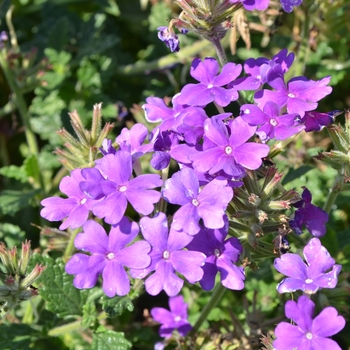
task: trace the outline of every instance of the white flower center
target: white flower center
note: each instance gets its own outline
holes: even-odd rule
[[[229,155],[232,153],[232,147],[228,146],[226,146],[225,148],[225,152],[228,156]]]
[[[115,254],[112,252],[107,254],[107,259],[112,260],[115,258]]]
[[[313,336],[311,332],[307,332],[309,333],[306,333],[306,337],[309,341],[310,340],[314,337]]]
[[[180,316],[176,316],[174,319],[176,323],[177,322],[181,321],[181,317]]]
[[[270,123],[272,126],[277,126],[278,124],[276,119],[272,119],[271,118]]]
[[[87,200],[86,198],[83,198],[80,202],[81,205],[85,204]]]
[[[164,254],[162,255],[164,260],[168,260],[170,257],[170,252],[166,250],[162,253]]]
[[[314,282],[313,281],[312,279],[308,279],[304,281],[309,284]]]
[[[197,199],[193,199],[192,202],[193,205],[197,207],[199,204],[198,200]]]
[[[288,97],[293,98],[297,97],[292,93],[290,93],[289,92]]]
[[[216,256],[217,258],[221,255],[220,250],[216,248],[214,251],[215,258]]]
[[[119,189],[120,192],[124,192],[128,189],[127,188],[126,186],[123,186],[119,187]]]
[[[207,85],[207,86],[209,89],[213,87],[214,85],[210,83],[210,84]]]

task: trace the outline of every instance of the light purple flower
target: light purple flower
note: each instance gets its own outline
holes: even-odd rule
[[[303,0],[280,0],[283,10],[289,13],[291,13],[293,11],[293,7],[296,6],[298,6],[302,4]]]
[[[231,82],[238,77],[243,67],[230,62],[224,65],[220,74],[218,74],[220,66],[215,58],[207,57],[202,62],[200,58],[195,58],[192,63],[190,73],[192,77],[200,82],[199,84],[187,84],[181,91],[178,101],[179,103],[194,106],[205,106],[211,102],[214,102],[223,107],[227,106],[230,102],[238,99],[238,93],[236,89],[226,89],[223,87]]]
[[[169,179],[165,183],[162,193],[164,198],[171,203],[181,205],[181,207],[174,215],[172,226],[175,230],[182,230],[188,234],[194,235],[200,231],[201,227],[198,221],[203,218],[204,226],[208,228],[220,228],[224,226],[224,219],[226,216],[225,212],[228,204],[231,200],[233,196],[232,188],[226,186],[227,180],[213,180],[206,185],[201,190],[199,187],[199,181],[193,170],[189,168],[185,168],[176,173]]]
[[[266,89],[256,92],[254,97],[256,102],[260,108],[263,108],[268,101],[271,101],[275,103],[281,108],[286,105],[288,113],[296,113],[303,117],[306,111],[310,111],[316,109],[318,105],[317,102],[326,96],[332,91],[331,87],[326,85],[330,82],[330,77],[326,77],[318,81],[313,81],[303,77],[296,77],[290,80],[286,85],[284,81],[282,69],[278,64],[272,69],[270,70],[267,76],[268,84],[277,91],[266,90]]]
[[[298,254],[287,253],[278,258],[275,259],[274,265],[277,271],[287,276],[277,287],[277,291],[280,293],[293,292],[297,290],[301,290],[308,294],[312,294],[317,292],[319,288],[335,288],[337,281],[337,277],[341,270],[341,265],[335,264],[335,261],[330,255],[326,248],[322,246],[320,240],[317,238],[312,238],[304,248],[303,252],[305,259],[305,263]]]
[[[302,229],[304,225],[312,235],[316,237],[322,237],[326,232],[326,227],[325,225],[328,220],[328,214],[323,210],[315,205],[311,204],[312,196],[309,190],[305,187],[303,187],[302,200],[292,205],[297,208],[294,214],[294,218],[289,221],[289,225],[298,235],[302,234]]]
[[[254,170],[260,167],[262,163],[262,158],[266,157],[269,151],[269,147],[264,144],[260,144],[252,142],[247,142],[255,133],[257,127],[249,126],[240,116],[233,120],[229,126],[231,132],[229,133],[226,125],[218,118],[212,118],[205,121],[204,126],[206,138],[212,143],[211,147],[201,152],[193,152],[188,156],[193,162],[194,169],[199,172],[209,172],[209,174],[214,174],[222,170],[228,175],[239,178],[245,173],[244,168]]]
[[[243,268],[241,268],[235,265],[243,249],[237,238],[231,237],[225,240],[228,232],[228,220],[225,220],[225,224],[223,228],[213,230],[211,229],[202,229],[199,233],[195,235],[192,241],[188,244],[187,248],[191,250],[203,252],[207,257],[205,264],[203,267],[204,275],[200,282],[201,287],[205,290],[211,290],[215,284],[215,278],[218,272],[220,272],[221,279],[221,283],[227,288],[235,290],[240,290],[244,288],[244,281],[245,277]]]
[[[132,178],[132,158],[129,152],[123,151],[118,151],[114,154],[109,154],[103,157],[99,164],[99,169],[94,168],[82,169],[82,175],[87,180],[80,183],[80,187],[82,191],[92,198],[101,200],[92,207],[92,212],[97,216],[105,219],[105,222],[113,225],[118,223],[123,216],[127,207],[128,201],[138,213],[145,215],[150,214],[154,209],[154,203],[158,202],[160,198],[160,192],[151,189],[163,185],[159,175],[153,174],[145,174]]]
[[[41,205],[45,206],[40,213],[41,216],[49,221],[59,221],[66,219],[59,227],[60,230],[64,230],[69,227],[73,229],[79,228],[87,221],[89,213],[93,205],[96,201],[88,197],[80,190],[79,186],[80,182],[85,180],[81,174],[81,169],[76,169],[71,172],[71,176],[65,176],[61,181],[59,187],[60,191],[67,195],[69,198],[51,197],[47,198],[41,201]]]
[[[119,224],[112,227],[108,236],[102,226],[91,220],[87,221],[83,228],[84,232],[77,235],[74,242],[76,247],[81,250],[92,253],[92,255],[88,255],[79,253],[72,256],[66,265],[65,269],[68,274],[76,275],[73,281],[74,286],[79,289],[91,288],[94,287],[101,273],[103,282],[102,287],[104,292],[108,297],[121,296],[128,294],[130,290],[130,285],[129,278],[123,266],[131,268],[145,268],[150,264],[151,260],[148,254],[151,249],[150,245],[144,241],[139,241],[131,245],[129,245],[136,237],[139,231],[138,225],[125,217],[123,217]]]
[[[286,317],[291,319],[295,324],[284,322],[279,323],[274,331],[277,338],[273,343],[274,349],[279,350],[342,350],[334,340],[328,339],[343,329],[345,325],[345,319],[338,314],[337,310],[333,307],[328,307],[322,310],[320,314],[313,319],[315,304],[306,296],[300,296],[297,302],[291,300],[286,303],[285,308]]]
[[[251,104],[241,105],[241,116],[244,121],[253,126],[259,126],[259,127],[256,133],[260,138],[262,142],[266,142],[271,139],[283,140],[288,138],[303,130],[305,125],[298,125],[300,122],[300,117],[296,114],[290,114],[280,115],[280,108],[273,102],[267,102],[262,110],[256,106]]]
[[[164,213],[159,213],[157,217],[152,218],[144,217],[139,221],[143,236],[152,245],[152,250],[150,254],[152,262],[150,266],[142,270],[130,269],[131,276],[135,278],[145,278],[150,272],[155,271],[145,282],[145,287],[147,292],[152,295],[157,295],[163,290],[170,296],[174,296],[179,293],[183,285],[184,281],[174,273],[176,271],[181,274],[191,283],[197,283],[203,276],[203,271],[201,267],[204,263],[206,256],[199,252],[190,251],[182,249],[192,240],[192,237],[183,232],[179,232],[171,228],[169,234],[167,219]]]
[[[184,301],[183,296],[179,295],[174,297],[169,298],[169,303],[170,311],[166,309],[158,307],[152,308],[150,312],[153,319],[161,324],[161,326],[159,330],[159,334],[161,337],[170,338],[174,330],[177,330],[181,336],[185,336],[191,331],[192,327],[188,321],[188,316],[187,311],[188,305]]]
[[[168,48],[169,48],[171,52],[178,52],[180,49],[179,45],[180,43],[177,36],[173,30],[165,26],[162,26],[157,28],[158,32],[158,38],[165,43]]]

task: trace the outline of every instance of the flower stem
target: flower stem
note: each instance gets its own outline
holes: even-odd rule
[[[195,325],[191,331],[190,334],[191,335],[195,334],[199,329],[202,324],[207,318],[207,317],[212,309],[216,306],[223,296],[226,290],[226,288],[220,283],[218,283],[215,288],[209,302],[204,308],[201,313]]]
[[[224,66],[227,62],[227,58],[224,50],[222,46],[220,38],[216,37],[214,37],[210,40],[214,46],[215,47],[218,58],[221,65],[222,66]]]
[[[69,259],[71,257],[74,250],[74,241],[76,236],[80,230],[81,229],[76,229],[71,232],[68,243],[63,256],[63,260],[65,261]]]
[[[344,180],[344,175],[342,175],[343,169],[341,169],[337,175],[334,181],[334,184],[331,189],[330,189],[325,203],[323,209],[329,214],[336,199],[339,193],[343,190]]]

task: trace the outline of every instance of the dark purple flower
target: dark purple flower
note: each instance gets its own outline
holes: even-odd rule
[[[66,219],[60,226],[59,229],[63,230],[69,227],[73,229],[79,228],[87,221],[89,213],[93,205],[96,201],[87,196],[81,191],[79,186],[80,182],[85,181],[84,177],[81,174],[81,169],[76,169],[71,172],[71,176],[65,176],[61,181],[59,187],[60,191],[68,196],[68,198],[52,197],[47,198],[41,201],[41,203],[44,207],[40,213],[41,216],[49,221],[59,221]]]
[[[145,215],[150,214],[154,209],[154,203],[158,202],[160,198],[160,192],[151,189],[163,185],[159,175],[153,174],[145,174],[132,178],[132,158],[130,153],[125,151],[118,151],[114,154],[109,154],[103,157],[99,164],[99,169],[93,168],[83,169],[82,174],[86,181],[80,182],[80,187],[82,191],[92,198],[101,200],[92,207],[92,212],[97,216],[101,218],[105,218],[105,222],[113,225],[118,223],[123,216],[127,207],[128,201],[138,213]]]
[[[87,221],[83,228],[84,232],[77,235],[74,242],[77,249],[92,253],[92,255],[88,255],[79,253],[72,256],[66,265],[65,269],[68,274],[76,275],[73,281],[74,286],[79,289],[91,288],[94,287],[100,274],[102,274],[103,283],[102,286],[104,292],[108,297],[121,296],[128,294],[130,290],[130,285],[129,278],[123,266],[131,268],[145,268],[150,264],[151,260],[148,254],[151,249],[150,245],[144,241],[139,241],[131,245],[129,245],[136,237],[139,231],[138,225],[125,217],[123,217],[119,224],[112,227],[108,236],[102,226],[92,220]]]
[[[301,123],[305,125],[305,131],[307,132],[316,131],[320,131],[323,127],[327,126],[332,123],[333,123],[336,116],[342,113],[342,112],[338,110],[336,110],[326,113],[322,113],[315,111],[310,112],[306,112],[304,116],[301,121]]]
[[[291,300],[286,303],[285,308],[286,317],[292,320],[295,324],[284,322],[279,323],[274,331],[277,338],[273,343],[274,349],[279,350],[342,350],[334,340],[328,338],[337,333],[345,327],[345,319],[338,314],[337,310],[333,307],[328,307],[322,310],[320,314],[313,319],[315,304],[306,296],[300,296],[297,302]]]
[[[151,244],[152,248],[150,255],[152,261],[150,266],[142,270],[131,269],[130,273],[132,277],[141,279],[147,276],[150,272],[155,271],[145,282],[145,287],[147,292],[152,295],[157,295],[163,290],[170,296],[174,296],[179,293],[183,285],[184,281],[174,273],[176,271],[181,274],[191,283],[197,283],[203,276],[203,271],[201,267],[204,263],[206,256],[199,252],[189,251],[184,249],[192,239],[192,237],[183,232],[179,232],[171,228],[169,234],[167,219],[164,213],[159,213],[156,217],[152,218],[144,217],[140,220],[140,225],[144,238]]]
[[[215,58],[207,57],[202,62],[200,58],[195,58],[192,63],[190,73],[192,77],[200,82],[199,84],[187,84],[181,91],[178,101],[179,103],[194,106],[205,106],[211,102],[214,102],[223,107],[227,106],[230,102],[238,99],[238,93],[236,89],[226,89],[223,87],[231,82],[238,77],[242,69],[241,65],[237,65],[233,63],[228,63],[224,65],[220,74],[218,74],[220,66]]]
[[[153,145],[154,152],[151,159],[150,163],[155,170],[161,170],[165,168],[169,165],[171,158],[170,152],[172,147],[178,144],[178,139],[176,135],[172,132],[165,131],[160,133],[159,133]]]
[[[159,330],[159,334],[161,337],[170,338],[174,330],[177,330],[181,336],[185,336],[191,331],[192,327],[188,321],[188,317],[187,312],[188,305],[184,301],[183,296],[179,295],[174,297],[169,298],[169,303],[170,311],[166,309],[158,307],[152,308],[150,312],[153,319],[161,324],[161,326]]]
[[[322,237],[326,232],[326,227],[325,225],[328,220],[328,214],[323,210],[315,205],[311,204],[312,196],[309,190],[305,187],[303,187],[302,200],[294,204],[297,209],[295,212],[293,219],[288,222],[290,226],[298,235],[302,234],[302,229],[304,225],[311,234],[316,237]]]
[[[112,146],[112,141],[108,139],[104,139],[102,143],[102,147],[100,147],[100,150],[103,155],[111,154],[115,154],[116,153],[116,149]]]
[[[280,0],[283,10],[289,13],[291,13],[293,11],[293,7],[295,6],[299,6],[304,1],[302,0]]]
[[[335,288],[337,281],[337,277],[341,270],[341,265],[335,264],[335,260],[331,257],[326,248],[322,246],[320,240],[317,238],[312,238],[304,248],[303,252],[305,259],[305,263],[298,254],[286,253],[279,258],[275,259],[274,265],[277,271],[287,276],[277,287],[277,291],[280,293],[293,292],[297,290],[301,290],[308,294],[312,294],[317,292],[319,288]]]
[[[271,139],[283,140],[288,138],[303,130],[305,125],[299,125],[300,119],[297,114],[290,114],[280,115],[280,108],[273,102],[267,102],[262,110],[255,105],[248,104],[241,106],[241,116],[244,121],[251,125],[256,126],[260,125],[256,133],[260,138],[262,142],[266,142]]]
[[[201,287],[205,290],[211,290],[215,284],[215,278],[218,272],[220,272],[221,279],[221,283],[227,288],[235,290],[240,290],[244,288],[244,281],[245,277],[243,268],[241,268],[235,265],[243,249],[237,238],[231,237],[225,240],[228,232],[228,220],[225,220],[225,224],[223,228],[213,230],[211,229],[202,229],[199,233],[195,235],[192,241],[188,244],[187,248],[191,250],[203,252],[207,257],[205,264],[203,267],[204,275],[200,282]]]
[[[283,74],[281,66],[277,65],[272,69],[270,70],[267,76],[268,84],[277,91],[273,91],[264,89],[255,93],[255,100],[260,108],[262,109],[269,100],[275,103],[281,108],[286,105],[288,113],[296,113],[302,117],[303,117],[306,111],[310,111],[316,109],[318,105],[317,102],[331,92],[332,88],[326,85],[330,82],[330,77],[326,77],[318,81],[313,81],[303,77],[296,77],[290,80],[287,85],[284,82]]]
[[[158,32],[158,38],[165,43],[168,48],[169,48],[171,52],[178,52],[180,49],[179,45],[180,43],[177,36],[173,30],[165,26],[162,26],[157,28]]]
[[[222,170],[228,175],[239,178],[245,173],[244,168],[252,170],[259,168],[262,163],[262,158],[266,157],[269,151],[269,147],[264,144],[260,144],[252,142],[247,142],[255,133],[257,127],[249,126],[240,116],[233,120],[229,126],[230,130],[229,134],[227,127],[219,118],[212,118],[205,121],[204,126],[206,138],[213,144],[207,149],[200,152],[193,152],[188,156],[193,162],[194,169],[199,172],[209,172],[209,174],[214,174]]]
[[[220,228],[224,226],[225,212],[228,204],[233,196],[232,188],[226,186],[227,180],[214,180],[210,182],[201,189],[199,187],[199,181],[193,170],[189,168],[185,168],[176,173],[169,179],[165,183],[162,192],[164,198],[171,203],[181,205],[181,207],[174,215],[172,224],[172,228],[178,231],[182,230],[188,234],[194,235],[200,231],[201,227],[198,221],[203,218],[204,226],[208,228]]]

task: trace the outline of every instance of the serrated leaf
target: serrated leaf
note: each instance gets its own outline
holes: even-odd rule
[[[84,329],[88,328],[96,321],[97,317],[96,307],[94,302],[90,301],[83,305],[83,314],[82,325]]]
[[[22,191],[9,190],[5,190],[0,193],[0,214],[13,216],[15,214],[21,209],[25,207],[29,206],[33,198],[38,192],[38,190]]]
[[[11,166],[8,166],[0,168],[0,174],[8,178],[12,178],[21,182],[24,183],[28,181],[28,178],[25,171],[22,167],[20,167],[13,165],[9,165]]]
[[[131,300],[128,296],[119,297],[121,296],[116,296],[112,298],[104,297],[102,299],[102,305],[103,309],[109,317],[113,318],[119,316],[123,313],[125,309],[131,312],[135,309]]]
[[[107,331],[103,333],[98,333],[93,335],[93,339],[91,347],[91,350],[125,350],[129,349],[133,346],[132,345],[129,341],[125,339],[124,334],[125,333],[120,332],[116,332],[108,330],[109,331]]]
[[[18,226],[10,223],[0,223],[0,240],[5,242],[7,246],[8,247],[13,248],[11,247],[18,246],[25,238],[25,232],[21,230],[22,229]]]
[[[83,306],[86,302],[87,298],[89,294],[89,290],[79,290],[73,286],[73,276],[66,274],[64,267],[64,263],[59,259],[54,260],[48,257],[43,257],[39,255],[35,255],[31,258],[35,262],[40,263],[46,266],[46,269],[40,278],[40,282],[43,286],[38,289],[41,296],[46,302],[46,308],[57,315],[62,318],[72,316],[81,316],[83,313]]]
[[[31,343],[40,337],[42,337],[42,334],[35,330],[31,327],[27,325],[21,324],[15,324],[7,325],[1,324],[0,341],[0,349],[5,350],[22,350],[33,349],[32,344]]]

